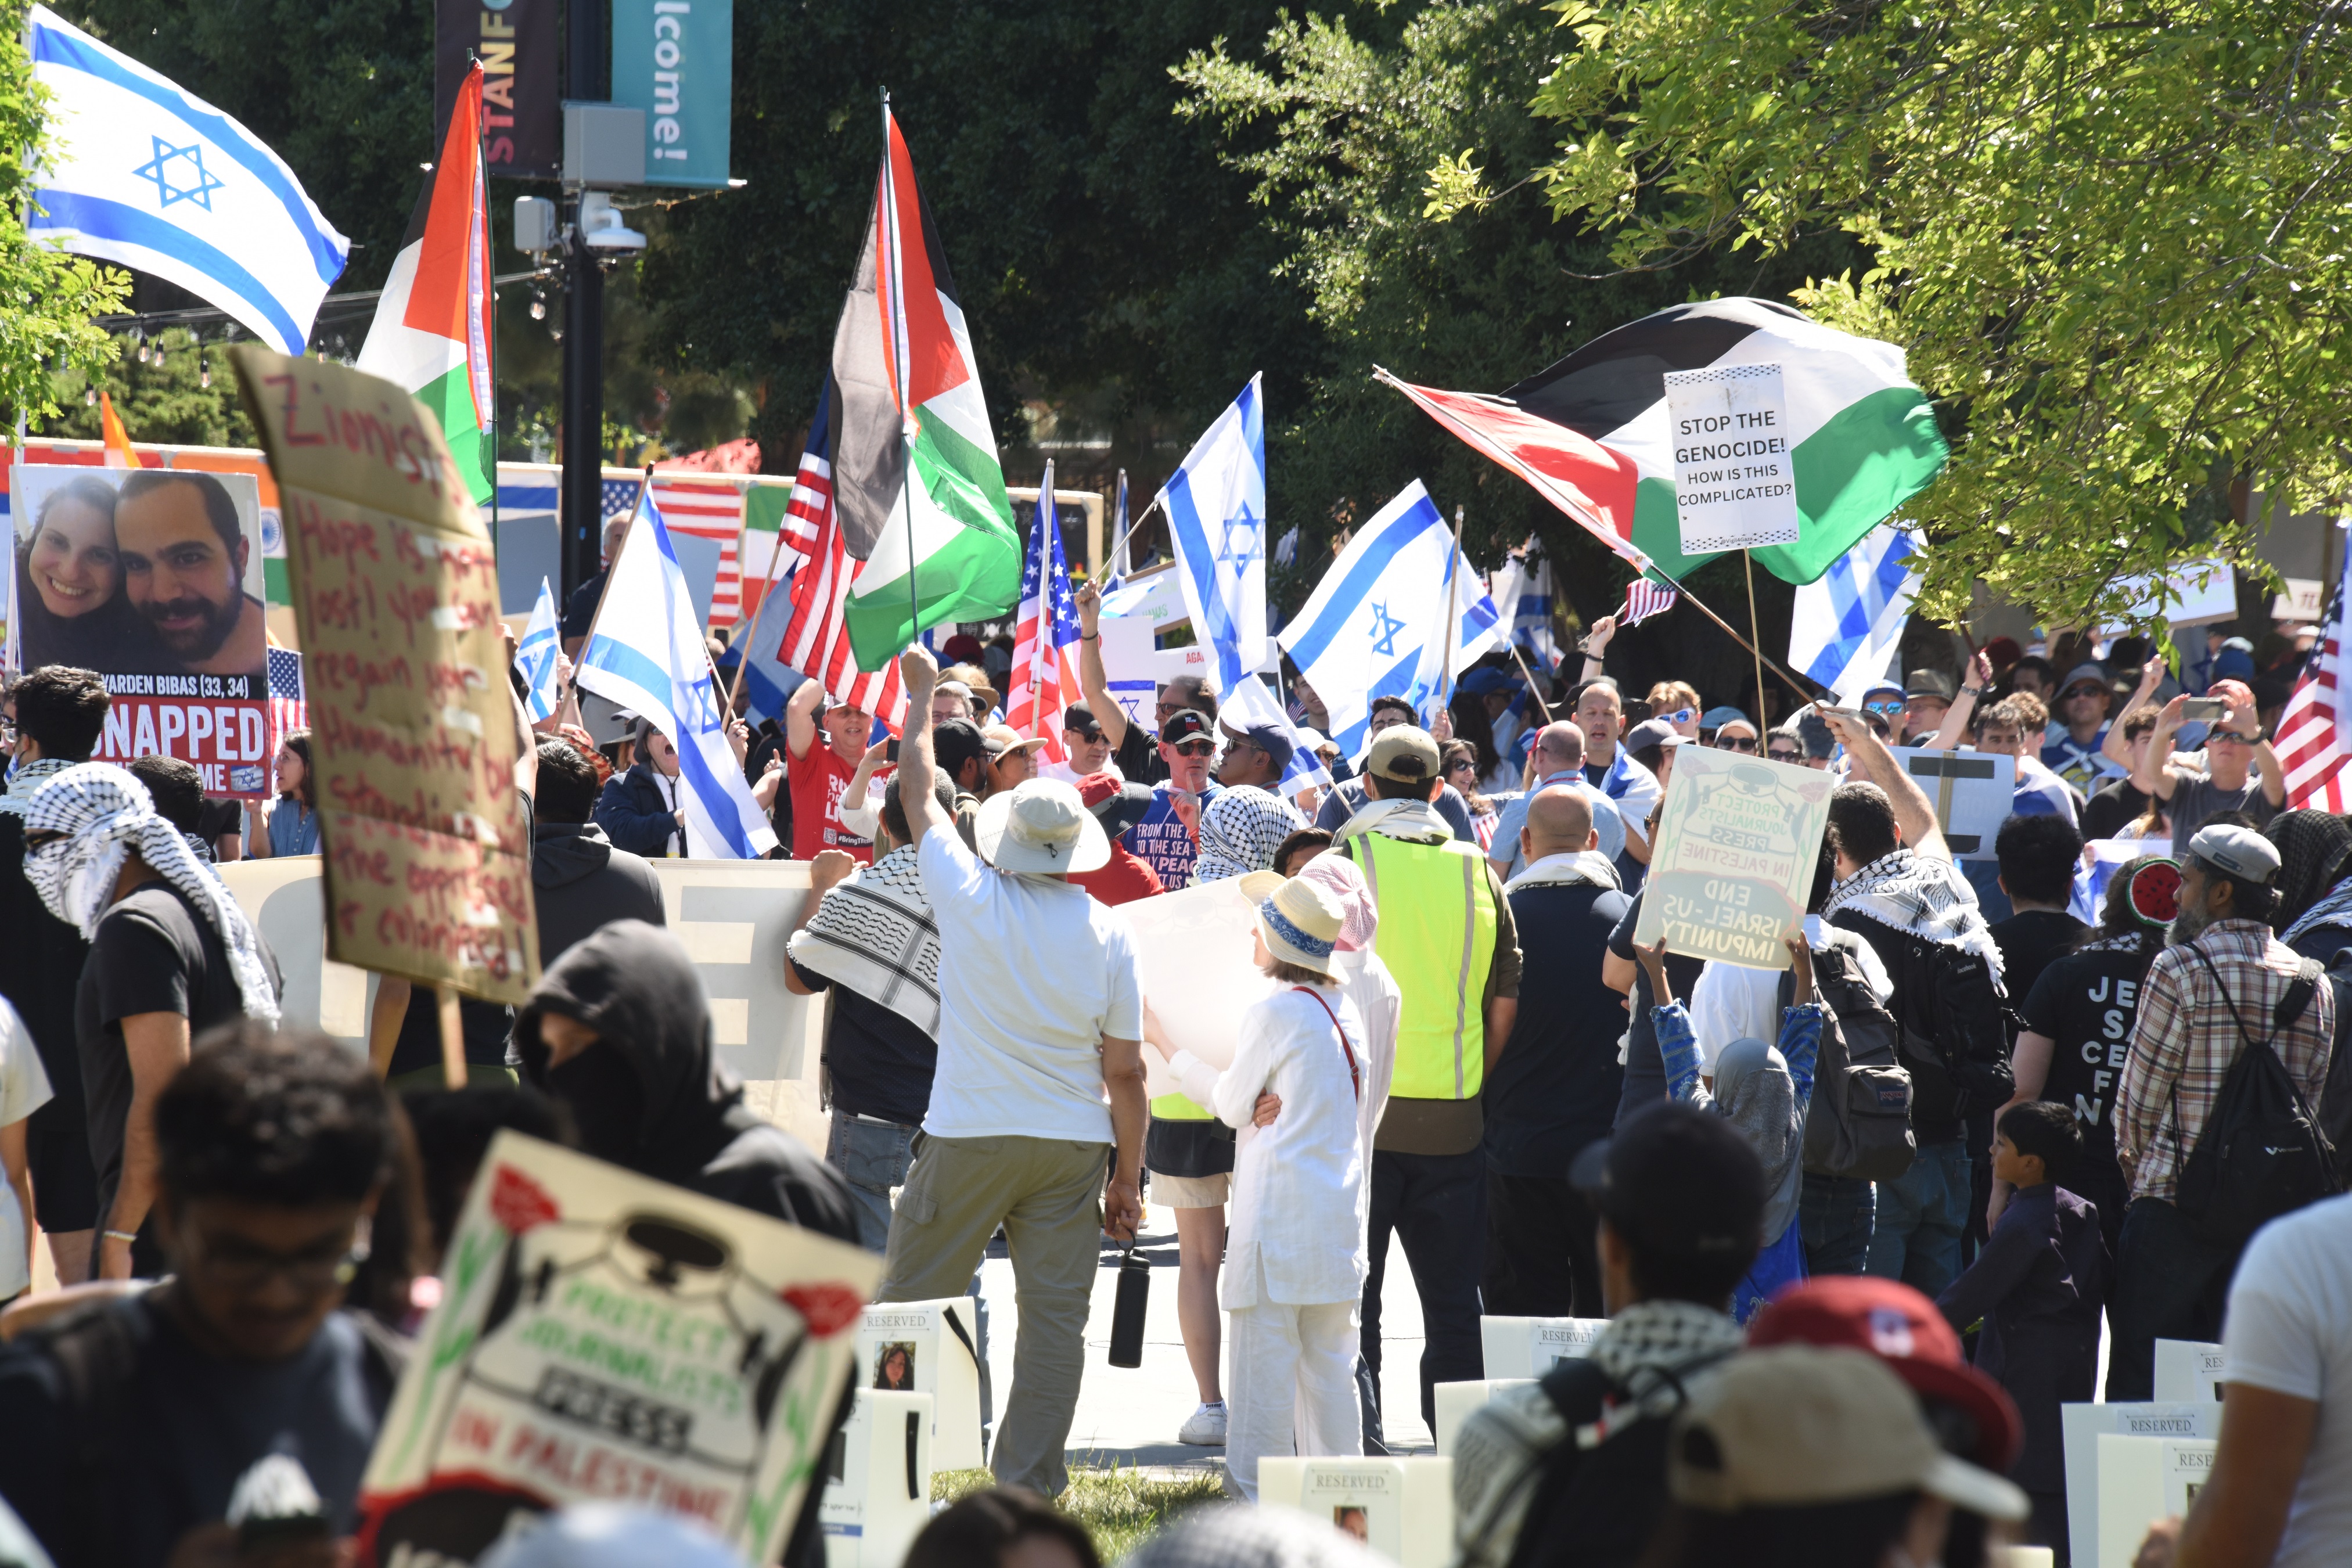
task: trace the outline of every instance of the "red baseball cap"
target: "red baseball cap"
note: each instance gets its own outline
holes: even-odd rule
[[[1959,1337],[1929,1299],[1911,1286],[1883,1279],[1840,1275],[1817,1277],[1782,1291],[1750,1321],[1747,1340],[1752,1349],[1790,1342],[1864,1350],[1882,1358],[1921,1398],[1943,1404],[1965,1417],[1969,1428],[1969,1451],[1960,1455],[2000,1475],[2007,1474],[2021,1446],[2021,1419],[2008,1394],[1995,1381],[1965,1363]],[[1947,1438],[1954,1435],[1946,1425],[1932,1422]]]

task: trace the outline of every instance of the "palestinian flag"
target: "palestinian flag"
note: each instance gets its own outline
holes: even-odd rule
[[[491,274],[486,177],[480,150],[483,67],[477,61],[456,99],[436,163],[395,257],[355,367],[406,387],[438,418],[453,458],[478,504],[488,504],[495,488]]]
[[[1457,436],[1517,473],[1636,568],[1675,582],[1710,557],[1681,555],[1673,460],[1663,382],[1664,372],[1773,362],[1782,366],[1801,534],[1794,544],[1755,549],[1755,561],[1790,584],[1812,583],[1882,521],[1932,482],[1948,456],[1927,395],[1906,378],[1902,349],[1823,327],[1788,306],[1757,299],[1731,298],[1669,308],[1615,330],[1496,397],[1418,387],[1386,377]]]
[[[835,511],[848,556],[858,563],[846,600],[845,622],[859,667],[877,670],[925,628],[946,622],[987,620],[1010,613],[1019,595],[1023,556],[965,323],[936,229],[920,195],[904,139],[886,107],[886,143],[873,208],[853,284],[836,329],[829,397],[836,415],[833,480]]]

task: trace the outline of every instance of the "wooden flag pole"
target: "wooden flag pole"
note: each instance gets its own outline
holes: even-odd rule
[[[1760,639],[1754,594],[1752,552],[1745,547],[1741,551],[1745,572],[1750,637],[1749,650],[1755,660],[1755,680],[1758,698],[1756,719],[1759,731],[1767,727],[1765,721],[1766,691],[1762,670],[1762,660],[1759,646]]]
[[[432,987],[436,1005],[446,1086],[451,1089],[464,1089],[467,1081],[467,1067],[465,1057],[458,993],[446,984],[436,983]]]
[[[1456,638],[1459,575],[1462,569],[1461,544],[1466,510],[1458,502],[1452,539],[1452,552],[1447,569],[1448,600],[1446,616],[1441,626],[1442,674],[1440,695],[1442,705],[1451,705],[1454,680],[1453,659]]]

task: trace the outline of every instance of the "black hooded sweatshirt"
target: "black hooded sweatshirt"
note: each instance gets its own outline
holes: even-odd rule
[[[512,1041],[527,1081],[572,1106],[584,1152],[644,1174],[854,1244],[857,1237],[846,1186],[839,1175],[784,1131],[745,1108],[741,1080],[715,1057],[709,1005],[699,976],[678,937],[661,928],[628,919],[606,925],[568,950],[544,975],[517,1021]],[[595,1030],[601,1041],[560,1068],[551,1069],[538,1024],[547,1012],[568,1016]]]

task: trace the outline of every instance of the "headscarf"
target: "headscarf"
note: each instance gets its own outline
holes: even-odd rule
[[[1307,826],[1305,817],[1286,801],[1254,785],[1225,788],[1202,812],[1200,822],[1198,852],[1191,873],[1193,886],[1272,868],[1276,850],[1289,834]]]
[[[2344,817],[2325,811],[2304,809],[2280,813],[2263,830],[2279,852],[2282,866],[2273,881],[2278,900],[2270,923],[2282,933],[2295,926],[2342,881],[2352,857],[2352,827]]]
[[[826,894],[806,926],[792,934],[787,949],[793,961],[898,1013],[934,1037],[938,1036],[941,1007],[938,985],[940,938],[931,906],[918,871],[916,849],[906,846],[857,870]]]
[[[180,831],[154,811],[148,789],[127,771],[110,763],[85,763],[68,768],[39,786],[26,813],[26,837],[57,831],[66,837],[26,852],[25,873],[52,914],[91,940],[111,900],[112,890],[129,856],[134,851],[213,926],[228,956],[247,1016],[275,1024],[280,1010],[251,922],[223,885],[196,858]]]
[[[1769,1241],[1777,1240],[1796,1215],[1801,1196],[1804,1118],[1796,1109],[1795,1084],[1786,1061],[1778,1048],[1753,1038],[1741,1038],[1726,1047],[1715,1062],[1714,1098],[1719,1113],[1740,1129],[1764,1164],[1767,1197],[1760,1234]]]
[[[1328,894],[1343,911],[1343,922],[1335,948],[1341,952],[1362,951],[1372,947],[1379,921],[1377,903],[1360,868],[1345,856],[1325,853],[1315,857],[1298,872],[1299,879],[1311,881]]]
[[[1826,917],[1850,908],[1885,925],[1932,942],[1952,944],[1984,959],[1996,981],[2003,975],[2002,955],[1979,909],[1974,889],[1952,862],[1898,847],[1833,886],[1822,913]]]
[[[63,759],[41,758],[23,764],[8,782],[5,791],[0,793],[0,815],[25,816],[34,795],[43,783],[77,764]]]

